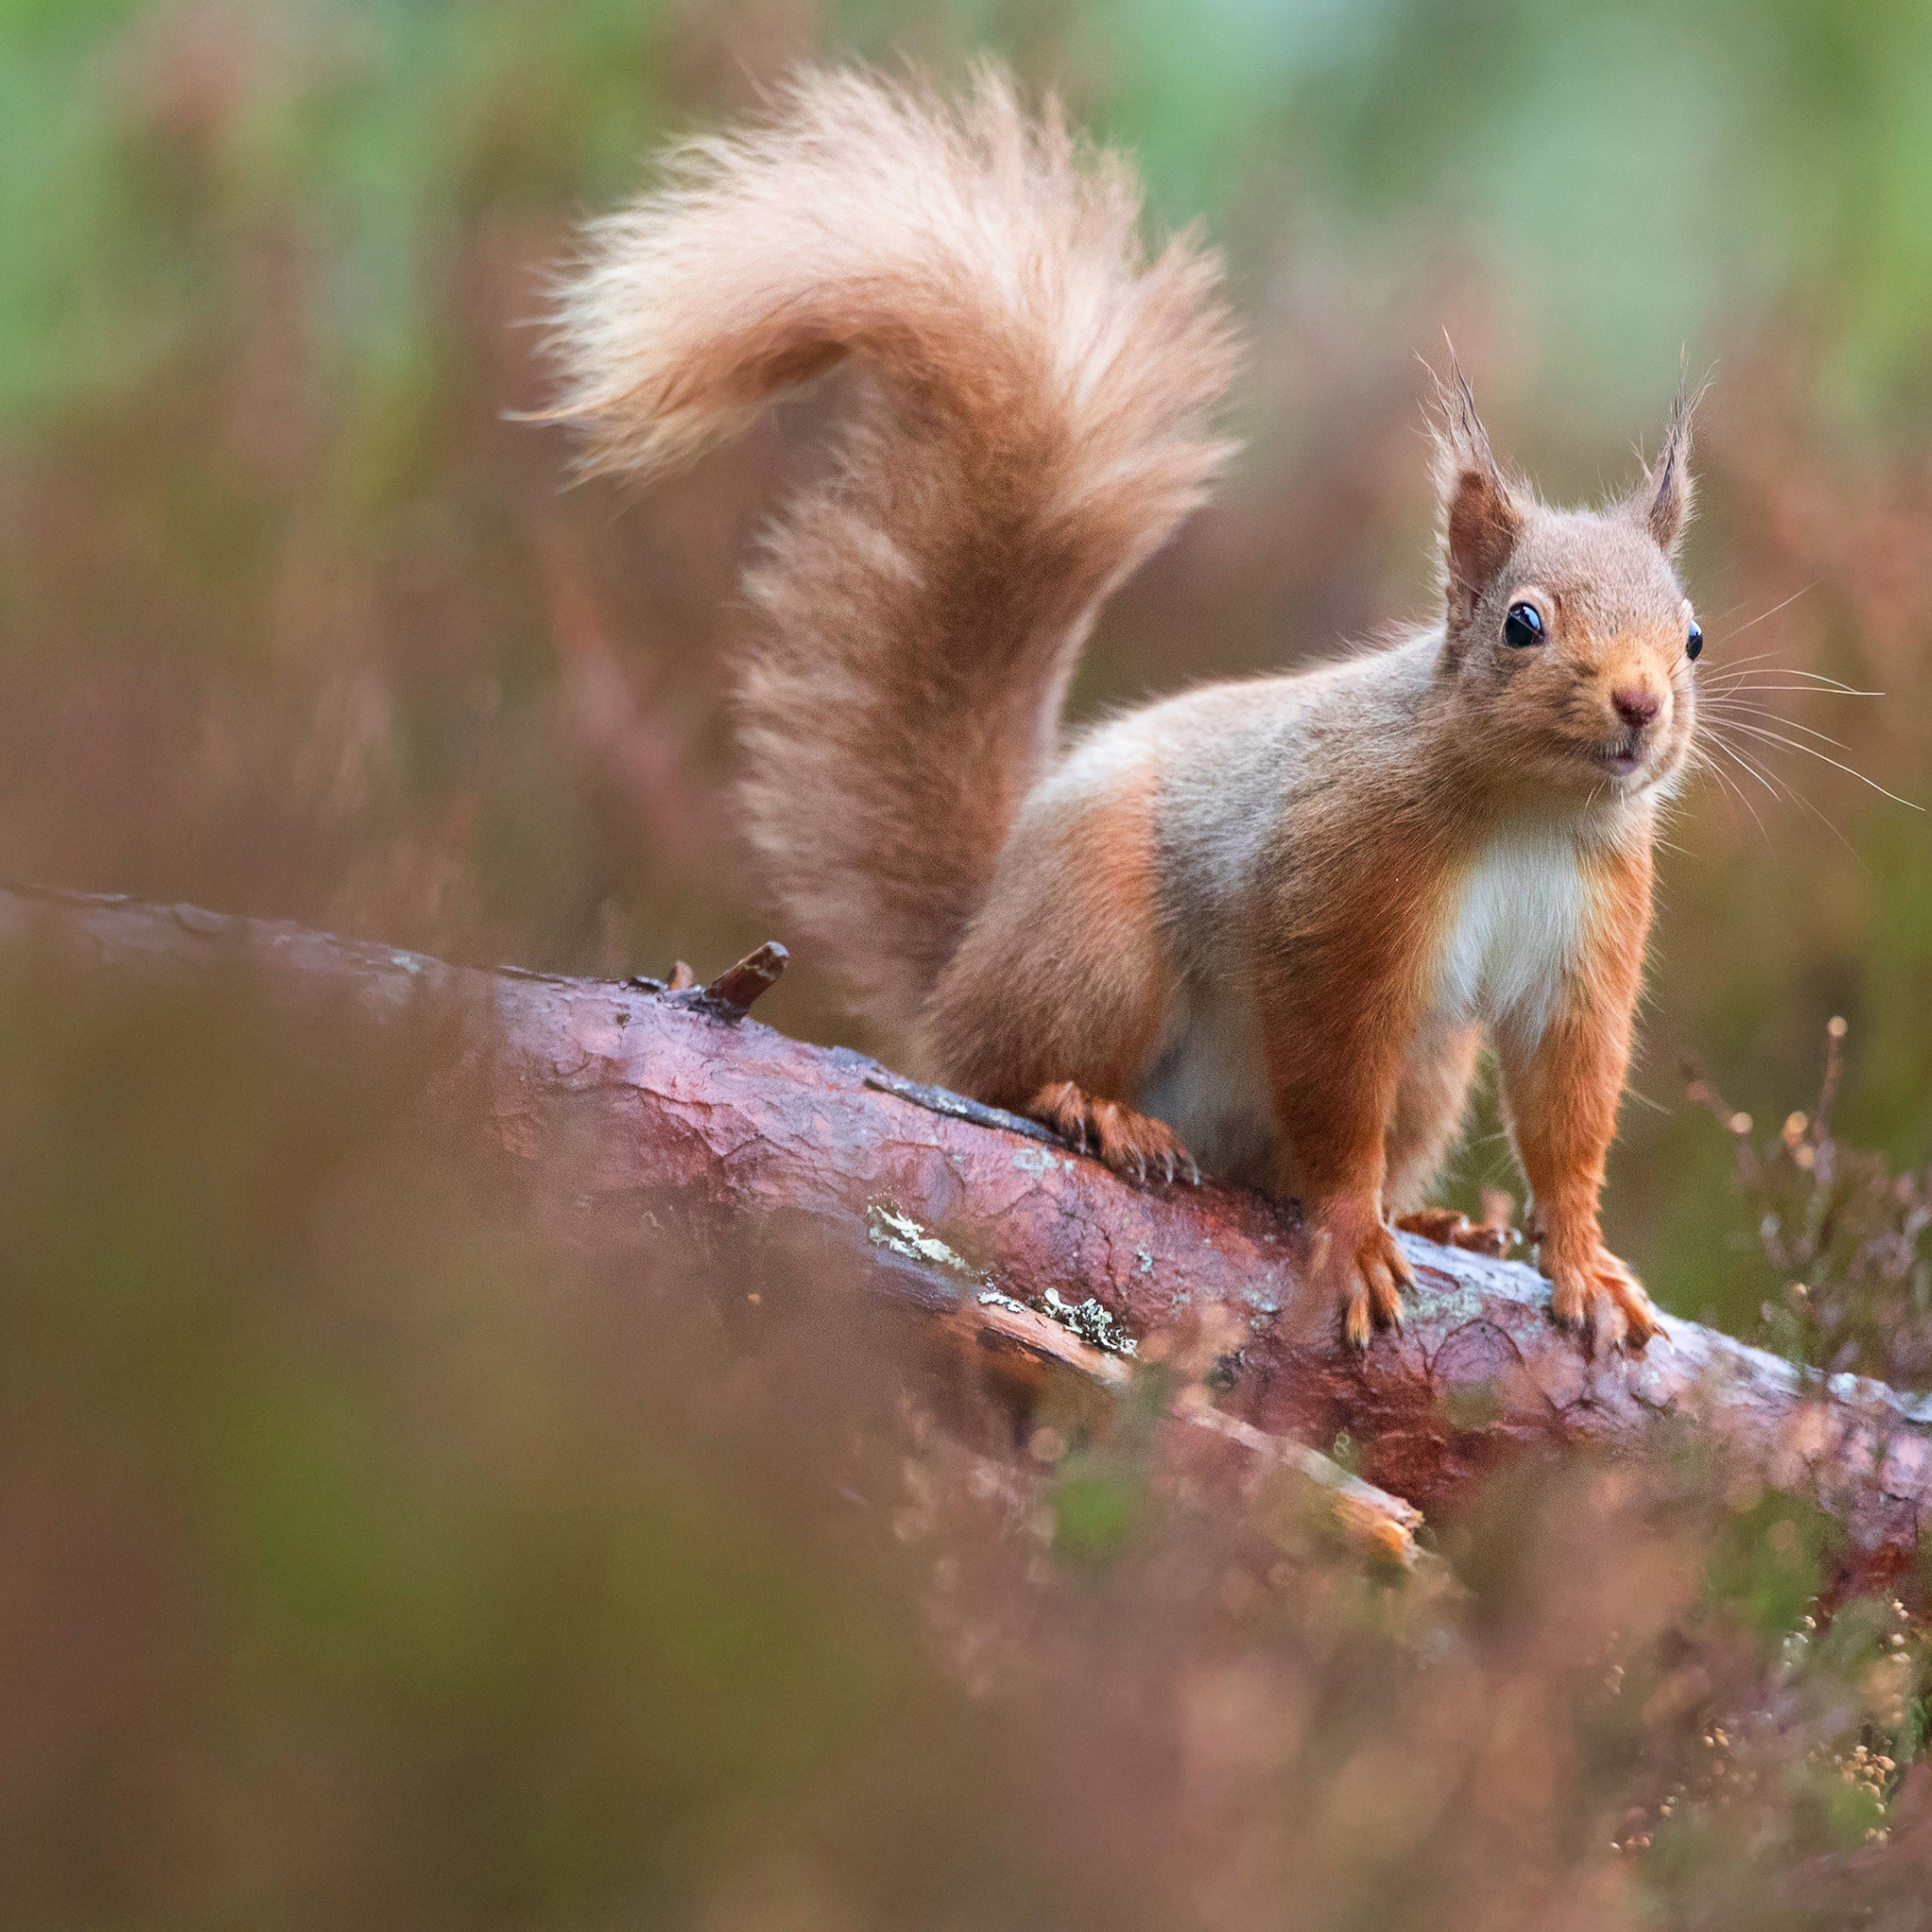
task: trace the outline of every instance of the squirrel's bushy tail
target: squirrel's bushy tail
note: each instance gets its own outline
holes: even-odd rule
[[[691,142],[671,156],[667,185],[597,225],[558,311],[564,416],[586,429],[591,469],[651,471],[689,457],[749,422],[771,394],[851,355],[873,375],[827,476],[786,509],[746,582],[758,630],[740,685],[746,823],[792,931],[842,974],[864,1011],[905,1029],[985,894],[1013,813],[1056,752],[1061,700],[1092,610],[1198,501],[1226,450],[1208,427],[1235,359],[1214,258],[1182,237],[1149,262],[1139,241],[1140,189],[1124,162],[1076,144],[1056,108],[1028,119],[1005,77],[986,70],[957,109],[923,88],[847,72],[809,74],[788,88],[772,123],[754,131]]]

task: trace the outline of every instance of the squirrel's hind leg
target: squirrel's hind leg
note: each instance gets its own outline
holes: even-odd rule
[[[1407,1226],[1422,1208],[1463,1124],[1479,1049],[1480,1027],[1471,1024],[1425,1025],[1408,1051],[1385,1136],[1386,1178],[1383,1196],[1398,1226]],[[1418,1224],[1407,1231],[1428,1234],[1430,1230]]]
[[[1397,1229],[1446,1246],[1453,1246],[1500,1258],[1507,1257],[1518,1238],[1514,1229],[1507,1224],[1491,1221],[1474,1223],[1460,1210],[1437,1207],[1394,1216],[1393,1224]]]
[[[1161,930],[1153,880],[1155,769],[1142,765],[1109,772],[1089,791],[1070,791],[1026,814],[1003,856],[991,893],[938,980],[922,1020],[921,1059],[933,1077],[980,1099],[1028,1114],[1132,1179],[1199,1179],[1195,1163],[1173,1127],[1109,1096],[1139,1094],[1179,991]]]
[[[1117,1103],[1093,1097],[1072,1081],[1043,1085],[1023,1110],[1030,1117],[1048,1124],[1076,1148],[1095,1153],[1111,1170],[1143,1182],[1151,1178],[1199,1184],[1200,1172],[1191,1154],[1167,1124]]]
[[[1388,1174],[1384,1191],[1396,1228],[1434,1241],[1500,1257],[1507,1254],[1516,1238],[1507,1222],[1472,1223],[1459,1209],[1421,1206],[1437,1181],[1445,1158],[1462,1128],[1479,1048],[1480,1027],[1472,1024],[1425,1028],[1410,1050],[1385,1140]]]

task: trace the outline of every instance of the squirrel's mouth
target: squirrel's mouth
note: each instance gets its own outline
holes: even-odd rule
[[[1645,763],[1645,748],[1641,734],[1633,733],[1627,738],[1610,745],[1593,744],[1589,748],[1591,760],[1617,776],[1634,775]]]

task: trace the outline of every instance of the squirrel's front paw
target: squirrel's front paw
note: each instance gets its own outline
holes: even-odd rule
[[[1072,1081],[1043,1087],[1025,1107],[1025,1114],[1050,1126],[1082,1152],[1092,1152],[1115,1173],[1143,1183],[1151,1177],[1199,1184],[1199,1168],[1176,1135],[1164,1123],[1110,1101],[1094,1098]]]
[[[1539,1259],[1552,1283],[1552,1315],[1560,1325],[1582,1332],[1588,1351],[1643,1348],[1659,1328],[1657,1312],[1642,1286],[1622,1261],[1597,1242],[1585,1249],[1580,1260],[1544,1251]]]
[[[1374,1201],[1351,1199],[1331,1202],[1316,1214],[1311,1250],[1311,1272],[1317,1291],[1333,1294],[1341,1308],[1346,1340],[1354,1348],[1367,1350],[1374,1328],[1401,1328],[1400,1291],[1414,1286],[1413,1273],[1389,1227],[1382,1221]]]

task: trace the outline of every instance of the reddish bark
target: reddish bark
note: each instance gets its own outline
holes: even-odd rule
[[[1136,1188],[1028,1124],[907,1083],[861,1054],[798,1043],[743,1016],[741,1001],[775,974],[772,958],[706,988],[669,991],[502,971],[486,974],[290,926],[109,900],[0,894],[0,937],[42,914],[89,938],[101,963],[210,962],[242,948],[275,974],[351,986],[374,1015],[429,998],[466,997],[494,1016],[495,1133],[509,1154],[568,1174],[583,1225],[684,1226],[714,1217],[740,1225],[806,1219],[834,1243],[869,1254],[879,1288],[940,1312],[971,1309],[991,1290],[1033,1306],[1095,1300],[1142,1344],[1189,1312],[1224,1304],[1246,1333],[1224,1412],[1271,1436],[1324,1445],[1346,1431],[1372,1481],[1429,1511],[1450,1505],[1507,1456],[1584,1442],[1635,1450],[1689,1419],[1751,1479],[1812,1497],[1847,1527],[1852,1553],[1840,1587],[1887,1583],[1914,1566],[1932,1508],[1932,1402],[1843,1376],[1820,1385],[1767,1354],[1674,1317],[1642,1357],[1591,1359],[1549,1320],[1547,1286],[1530,1269],[1404,1237],[1419,1278],[1405,1331],[1356,1357],[1341,1341],[1330,1310],[1307,1308],[1296,1293],[1305,1245],[1295,1207],[1220,1185]]]

